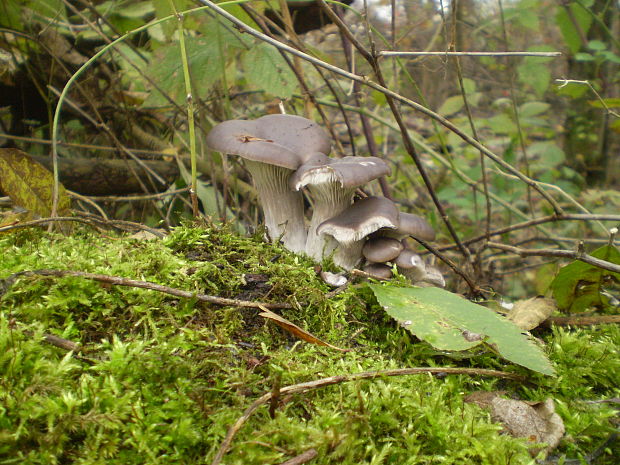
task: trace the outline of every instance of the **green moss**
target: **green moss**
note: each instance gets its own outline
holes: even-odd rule
[[[145,290],[103,284],[79,278],[20,277],[0,298],[0,463],[57,464],[177,464],[209,463],[230,426],[257,397],[271,390],[277,379],[283,386],[335,375],[410,366],[475,366],[501,369],[502,361],[488,353],[443,354],[414,339],[387,317],[363,284],[327,299],[328,288],[316,277],[313,263],[257,238],[244,238],[207,225],[200,228],[180,227],[164,240],[141,241],[118,237],[101,237],[80,230],[70,237],[50,235],[34,229],[0,237],[0,280],[18,271],[47,268],[75,270],[121,276],[224,297],[293,304],[293,308],[277,312],[334,345],[355,349],[345,354],[304,343],[259,317],[254,309],[222,307]],[[266,406],[257,411],[236,437],[225,464],[279,463],[314,446],[319,455],[313,463],[374,464],[520,464],[533,463],[523,441],[504,435],[483,410],[462,401],[470,391],[503,389],[527,399],[555,398],[568,433],[558,452],[569,457],[583,456],[597,447],[614,428],[613,409],[607,404],[593,404],[585,401],[619,396],[618,328],[612,326],[588,329],[555,330],[544,337],[559,374],[558,379],[534,375],[528,384],[461,376],[439,377],[424,375],[345,383],[282,399],[272,419]],[[77,357],[43,342],[43,335],[52,333],[84,345]],[[611,450],[598,463],[614,463]],[[257,285],[244,274],[261,275]]]

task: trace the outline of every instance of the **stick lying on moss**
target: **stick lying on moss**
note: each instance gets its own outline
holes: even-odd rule
[[[42,270],[23,271],[14,274],[5,279],[3,288],[7,290],[14,282],[18,277],[25,276],[79,277],[105,283],[107,284],[148,289],[183,298],[194,298],[200,301],[225,306],[233,306],[251,308],[259,308],[278,309],[293,308],[292,304],[280,303],[267,303],[226,298],[187,291],[149,282],[130,279],[121,277],[99,274],[67,270],[42,269]]]
[[[219,465],[227,452],[236,434],[255,411],[262,405],[270,401],[274,394],[279,396],[283,394],[297,394],[336,384],[367,379],[381,379],[385,377],[421,374],[425,373],[442,374],[461,374],[498,377],[522,381],[522,376],[512,373],[486,369],[447,367],[414,367],[407,368],[356,373],[329,377],[303,383],[288,386],[265,394],[252,403],[244,412],[242,416],[230,427],[211,465]]]

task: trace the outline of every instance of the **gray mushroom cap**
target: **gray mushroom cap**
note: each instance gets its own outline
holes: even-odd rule
[[[275,114],[264,116],[255,120],[232,120],[223,122],[215,126],[209,133],[206,140],[207,144],[211,149],[229,154],[238,155],[249,160],[263,162],[290,169],[297,169],[300,165],[319,153],[327,155],[330,151],[330,139],[327,133],[317,123],[302,117],[294,115]]]
[[[320,164],[313,164],[307,163],[300,167],[291,178],[291,187],[295,190],[299,190],[303,187],[308,186],[330,185],[335,187],[339,186],[342,189],[354,189],[382,176],[390,174],[391,170],[385,161],[377,157],[363,157],[350,156],[339,159],[330,159],[328,163]]]
[[[317,234],[326,234],[332,236],[339,244],[334,255],[334,263],[346,269],[352,269],[360,260],[362,256],[361,252],[366,237],[381,228],[398,228],[398,211],[394,203],[383,197],[367,197],[356,202],[334,217],[321,223],[317,229]]]
[[[383,231],[383,236],[401,239],[410,236],[426,241],[431,241],[435,239],[435,232],[426,219],[418,215],[404,212],[399,212],[399,225],[397,229]]]
[[[377,237],[375,238],[370,238],[364,245],[362,251],[363,256],[370,262],[383,263],[393,260],[398,257],[404,247],[402,243],[396,239],[384,237]]]
[[[426,266],[421,257],[410,249],[405,248],[399,255],[394,262],[397,266],[398,270],[413,283],[423,280],[426,276]]]
[[[290,174],[306,161],[325,160],[330,150],[330,139],[326,132],[317,124],[303,117],[277,114],[264,116],[252,121],[233,120],[220,123],[211,130],[207,137],[207,145],[212,149],[225,153],[240,156],[246,160],[246,166],[252,177],[260,198],[269,235],[274,242],[281,237],[285,247],[296,252],[305,251],[306,233],[303,205],[303,198],[300,192],[292,192],[288,185]]]
[[[425,264],[421,257],[410,249],[404,249],[398,256],[395,261],[395,263],[399,268],[406,269],[419,268],[423,270],[425,269]]]
[[[370,275],[374,278],[384,280],[389,280],[392,276],[392,270],[389,266],[382,263],[370,263],[363,266],[363,271]]]
[[[383,197],[369,196],[358,201],[339,214],[322,223],[317,229],[318,234],[324,233],[331,235],[341,244],[348,244],[359,241],[379,229],[384,228],[396,229],[399,224],[399,217],[397,208],[392,201]]]

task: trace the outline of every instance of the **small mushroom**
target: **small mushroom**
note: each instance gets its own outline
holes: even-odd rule
[[[290,185],[292,189],[299,190],[306,186],[309,191],[313,202],[313,213],[308,232],[306,247],[306,253],[317,260],[321,260],[323,256],[328,255],[337,246],[334,242],[329,240],[324,234],[317,234],[317,227],[326,220],[339,214],[351,205],[355,189],[373,180],[390,173],[390,169],[383,159],[375,157],[345,157],[341,159],[331,160],[327,163],[307,163],[301,166],[291,178]]]
[[[445,287],[445,281],[438,269],[424,262],[421,257],[410,249],[405,248],[395,261],[399,272],[408,278],[414,285],[425,287],[431,286],[440,287]]]
[[[400,254],[404,247],[402,243],[396,239],[385,237],[374,237],[367,240],[363,247],[362,252],[363,256],[370,262],[383,263],[394,260]]]
[[[418,215],[404,212],[399,212],[399,227],[395,229],[380,232],[385,236],[395,238],[400,240],[406,237],[411,236],[426,241],[431,241],[435,239],[435,232],[429,223],[422,217]]]
[[[245,159],[245,164],[252,177],[262,205],[266,226],[270,237],[274,242],[281,237],[285,247],[295,252],[305,251],[306,233],[302,194],[289,189],[289,176],[301,165],[310,161],[325,160],[330,148],[330,139],[326,132],[317,124],[305,118],[293,115],[282,115],[278,114],[264,116],[253,121],[235,120],[226,121],[215,126],[207,136],[207,145],[212,149],[225,153],[240,156]]]
[[[383,263],[368,263],[363,267],[363,271],[371,275],[371,277],[382,280],[389,280],[392,276],[392,269],[387,265]]]
[[[321,271],[320,274],[321,279],[327,284],[332,287],[340,287],[345,285],[349,280],[341,273],[333,273],[325,271]]]
[[[420,281],[415,284],[421,286],[432,286],[444,288],[446,284],[443,276],[439,270],[433,266],[426,265],[426,276]]]
[[[332,236],[339,244],[334,255],[334,263],[349,271],[361,260],[361,251],[367,236],[381,228],[397,229],[398,225],[398,211],[394,203],[383,197],[372,196],[359,200],[339,214],[320,224],[317,229],[317,235],[326,234]]]
[[[405,276],[413,283],[423,280],[426,276],[426,266],[421,257],[410,249],[404,249],[395,260],[395,263],[399,272]]]

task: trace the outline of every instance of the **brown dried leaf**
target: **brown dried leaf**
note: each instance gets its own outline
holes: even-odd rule
[[[510,320],[522,329],[528,331],[537,327],[542,322],[546,320],[557,308],[554,299],[541,297],[536,297],[525,300],[516,301],[512,310],[507,317]]]
[[[258,315],[272,321],[298,338],[310,343],[331,348],[332,349],[343,352],[347,352],[351,350],[339,348],[321,340],[315,336],[299,327],[281,316],[271,311],[264,307],[261,307],[262,312]]]
[[[15,205],[25,208],[34,214],[43,217],[48,217],[52,209],[53,175],[44,167],[21,150],[10,148],[0,149],[0,189],[8,195]],[[70,206],[70,199],[64,187],[60,184],[59,193],[58,214],[63,215],[69,212]]]
[[[565,428],[561,417],[555,412],[553,399],[549,398],[542,402],[528,402],[500,397],[506,392],[499,391],[497,392],[475,392],[466,397],[464,401],[474,403],[485,409],[490,410],[492,419],[502,424],[507,432],[513,436],[526,439],[533,444],[529,449],[532,456],[537,456],[541,451],[545,455],[556,448],[564,434]],[[539,446],[540,443],[546,443],[546,447]]]

